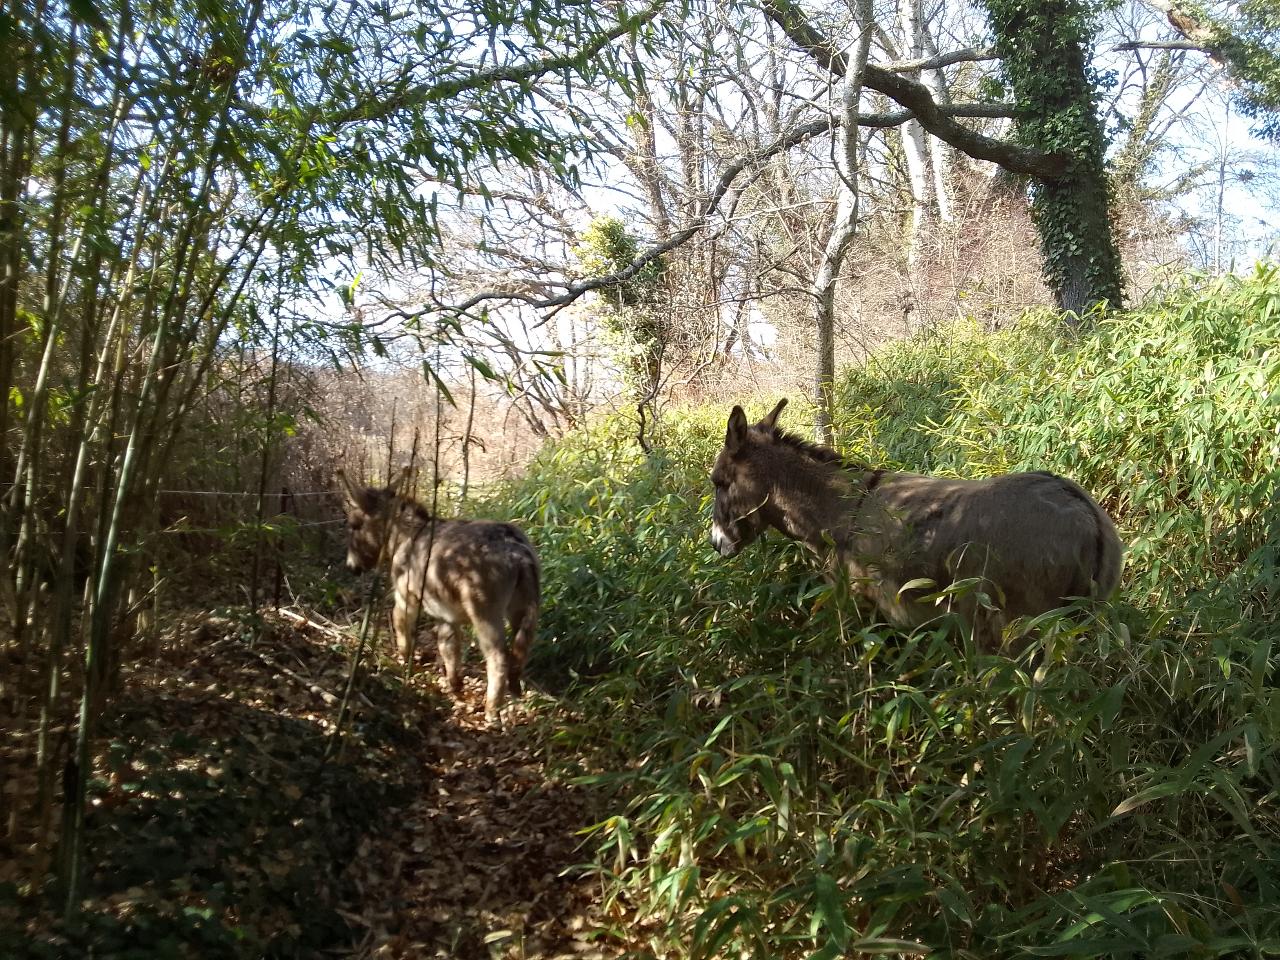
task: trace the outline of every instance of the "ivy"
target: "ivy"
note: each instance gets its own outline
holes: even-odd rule
[[[628,376],[639,396],[648,396],[658,374],[665,334],[662,312],[659,308],[666,276],[666,264],[664,258],[655,258],[628,280],[611,284],[601,289],[600,293],[607,306],[602,316],[603,323],[614,338]],[[587,277],[607,276],[621,271],[640,258],[641,244],[620,219],[608,216],[595,218],[584,232],[574,251]]]
[[[627,231],[626,225],[616,217],[603,216],[595,218],[584,232],[574,251],[587,277],[605,276],[619,272],[640,258],[641,250],[640,241]],[[653,299],[665,272],[665,264],[662,258],[656,258],[647,264],[630,280],[610,285],[602,293],[615,309],[637,306]]]
[[[1006,80],[1017,105],[1017,134],[1019,141],[1045,151],[1062,151],[1073,158],[1064,177],[1033,183],[1032,206],[1044,249],[1047,277],[1061,307],[1079,312],[1103,300],[1117,305],[1124,299],[1119,258],[1111,231],[1109,185],[1105,167],[1105,138],[1096,108],[1096,92],[1105,82],[1088,63],[1087,50],[1093,31],[1093,10],[1082,0],[985,0]]]

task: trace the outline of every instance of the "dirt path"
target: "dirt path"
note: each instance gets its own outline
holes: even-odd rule
[[[174,624],[161,654],[132,672],[103,727],[86,824],[87,890],[79,922],[63,928],[51,887],[22,887],[33,863],[19,853],[31,846],[20,832],[7,837],[0,856],[0,943],[17,943],[16,957],[50,958],[164,956],[235,960],[251,957],[470,958],[607,957],[620,951],[600,942],[604,925],[596,886],[574,867],[588,857],[577,833],[592,820],[583,794],[548,773],[540,738],[546,735],[528,700],[509,707],[505,731],[490,730],[482,720],[482,665],[469,662],[463,700],[457,704],[441,692],[434,664],[422,664],[410,687],[393,661],[375,658],[361,669],[339,752],[328,755],[352,644],[340,632],[312,629],[273,616],[255,640],[244,627],[228,621]],[[5,728],[0,720],[0,770],[8,785],[4,799],[34,797],[33,724]],[[15,810],[15,824],[32,819]]]
[[[427,777],[422,795],[394,813],[392,826],[362,840],[351,870],[365,908],[359,915],[343,910],[346,919],[368,931],[357,955],[367,957],[606,957],[620,952],[602,942],[598,889],[575,868],[586,857],[576,832],[591,822],[585,799],[570,786],[548,778],[530,729],[531,715],[528,706],[518,703],[508,708],[503,732],[486,728],[482,714],[484,686],[481,665],[470,666],[462,702],[451,706],[428,736],[421,756]],[[436,684],[434,665],[427,665],[415,683]]]

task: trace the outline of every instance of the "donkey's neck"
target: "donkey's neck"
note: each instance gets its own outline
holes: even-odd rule
[[[820,552],[833,546],[839,549],[847,542],[852,523],[853,505],[862,491],[862,471],[847,466],[837,461],[821,462],[796,451],[778,450],[773,472],[775,479],[771,493],[769,519],[780,532]]]
[[[439,518],[433,518],[429,510],[414,500],[397,496],[390,506],[390,522],[388,530],[388,549],[392,554],[405,542],[429,535],[433,526],[437,528],[444,522]]]

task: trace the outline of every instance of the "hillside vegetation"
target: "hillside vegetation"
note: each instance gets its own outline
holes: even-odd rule
[[[809,556],[775,536],[728,562],[709,547],[709,467],[722,439],[727,406],[670,415],[651,455],[636,450],[627,423],[608,421],[547,451],[498,508],[526,522],[544,557],[547,607],[532,672],[565,706],[545,713],[556,756],[596,791],[608,815],[591,829],[595,869],[621,921],[612,936],[659,956],[836,956],[934,951],[934,957],[1254,957],[1280,954],[1280,835],[1275,623],[1279,620],[1280,273],[1269,267],[1248,278],[1183,282],[1137,312],[1105,317],[1078,333],[1033,316],[995,335],[962,324],[888,348],[842,378],[835,435],[848,457],[930,472],[976,476],[1016,469],[1052,469],[1077,479],[1111,511],[1129,548],[1120,596],[1088,617],[1048,619],[1019,656],[982,654],[942,627],[902,636],[827,586]],[[743,398],[756,416],[777,398]],[[801,411],[791,411],[790,428],[807,430]]]

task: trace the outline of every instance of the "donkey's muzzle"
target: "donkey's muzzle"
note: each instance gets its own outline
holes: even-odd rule
[[[739,548],[738,542],[728,536],[718,523],[713,523],[710,537],[712,544],[722,557],[730,557],[737,553]]]

